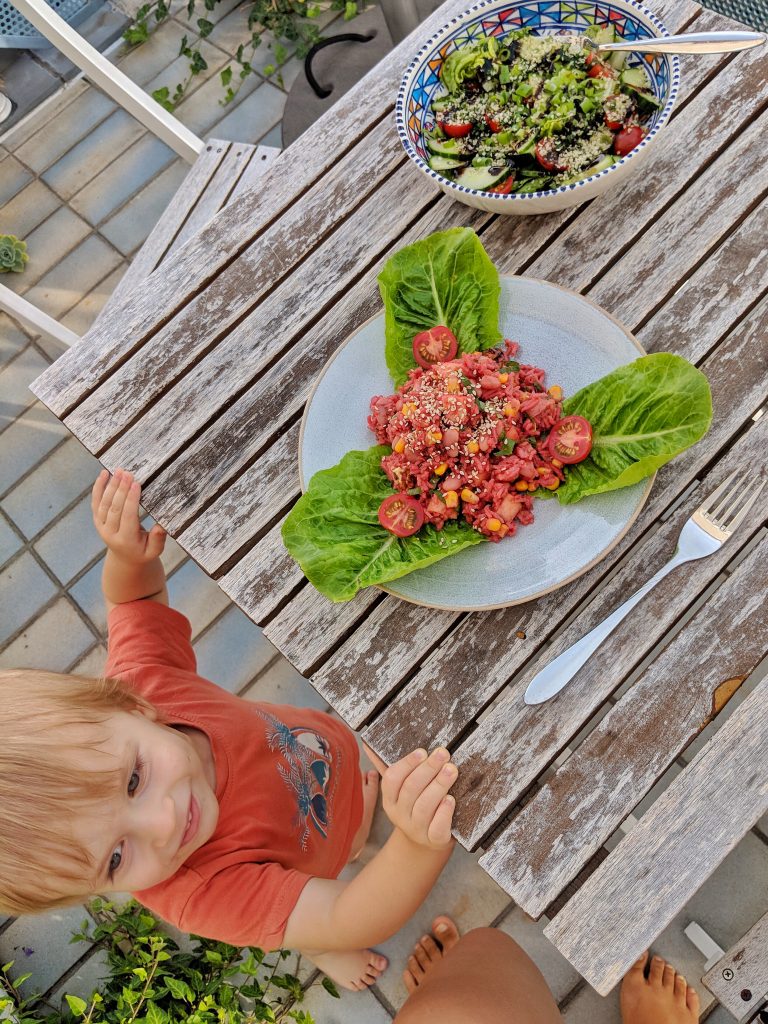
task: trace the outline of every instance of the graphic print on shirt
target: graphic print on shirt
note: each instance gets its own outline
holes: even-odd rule
[[[291,727],[258,707],[257,712],[272,727],[266,731],[269,750],[281,752],[286,764],[277,764],[277,770],[287,787],[296,796],[297,808],[295,822],[302,852],[306,852],[312,828],[323,838],[327,838],[331,817],[332,792],[340,766],[340,756],[334,766],[334,757],[327,740],[313,728],[300,726]]]

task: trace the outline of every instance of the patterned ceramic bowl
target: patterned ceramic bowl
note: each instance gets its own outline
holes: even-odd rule
[[[512,30],[528,27],[536,34],[547,34],[584,32],[590,25],[613,26],[620,37],[631,40],[669,34],[657,17],[635,0],[485,0],[453,20],[428,39],[406,69],[396,102],[396,123],[399,136],[407,153],[421,171],[431,177],[439,188],[457,200],[489,212],[507,214],[541,214],[573,206],[595,197],[633,173],[644,160],[663,126],[669,121],[679,88],[679,61],[676,56],[629,54],[627,65],[645,67],[660,108],[647,126],[649,132],[639,146],[612,166],[581,181],[550,190],[531,193],[502,195],[471,189],[457,184],[429,168],[423,133],[434,125],[430,102],[445,91],[440,83],[439,71],[444,59],[456,49],[487,34],[502,38]]]

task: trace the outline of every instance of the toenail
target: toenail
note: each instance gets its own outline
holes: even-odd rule
[[[447,932],[449,930],[447,925],[445,924],[439,924],[436,929],[437,932],[443,933]]]
[[[685,984],[686,982],[685,976],[679,975],[677,976],[680,981]]]

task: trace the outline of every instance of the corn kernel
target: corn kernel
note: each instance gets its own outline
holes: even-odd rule
[[[536,490],[538,486],[538,482],[529,482],[528,485],[528,492],[532,492]]]
[[[443,498],[447,507],[450,508],[455,508],[458,506],[459,498],[458,493],[454,490],[450,490],[444,493]]]
[[[528,490],[528,483],[524,480],[518,480],[515,484],[515,490],[522,492]]]
[[[393,446],[393,451],[399,454],[403,452],[405,448],[405,440],[402,438],[398,438],[395,442]]]
[[[447,470],[447,463],[443,462],[436,466],[434,471],[436,475],[440,475],[444,474]]]
[[[432,430],[427,432],[427,440],[433,443],[439,443],[442,439],[442,432],[438,430]]]
[[[450,377],[446,379],[445,386],[447,393],[458,393],[460,390],[460,383],[457,377]]]
[[[492,532],[498,532],[501,528],[502,524],[500,520],[495,518],[490,518],[486,523],[486,528]]]
[[[509,373],[500,373],[499,376],[498,374],[500,383],[504,384],[508,382],[509,377]]]
[[[547,489],[553,491],[558,488],[560,483],[559,479],[555,479],[553,483],[545,485]]]
[[[479,498],[473,491],[468,488],[463,488],[461,492],[461,496],[462,500],[470,504],[475,504],[479,502]]]
[[[560,469],[563,467],[563,463],[559,460],[555,458],[554,457],[551,461],[551,465],[556,468]]]
[[[416,405],[410,402],[406,402],[402,407],[401,412],[403,416],[408,416],[412,414],[416,409]]]
[[[536,471],[538,476],[543,476],[547,475],[551,471],[546,467],[537,467]]]
[[[467,445],[467,449],[470,454],[474,454],[478,452],[480,447],[478,442],[474,440],[470,440]]]
[[[504,406],[503,411],[504,416],[508,417],[514,415],[515,411],[514,407],[512,405],[508,404]]]
[[[548,393],[551,397],[557,401],[561,401],[563,397],[563,393],[562,388],[558,385],[553,385],[548,389]]]

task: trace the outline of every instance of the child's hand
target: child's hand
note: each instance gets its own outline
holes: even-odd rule
[[[126,563],[140,564],[152,561],[162,553],[166,536],[165,529],[155,524],[149,532],[141,526],[139,519],[139,505],[141,489],[130,473],[117,469],[111,477],[105,469],[101,472],[92,489],[92,509],[94,524],[100,536],[114,556]]]
[[[429,755],[422,749],[415,750],[388,768],[367,746],[368,755],[382,775],[382,798],[384,809],[392,824],[414,842],[435,849],[444,849],[452,845],[451,828],[455,799],[447,793],[458,777],[458,769],[450,760],[450,753],[444,748],[438,748]]]

